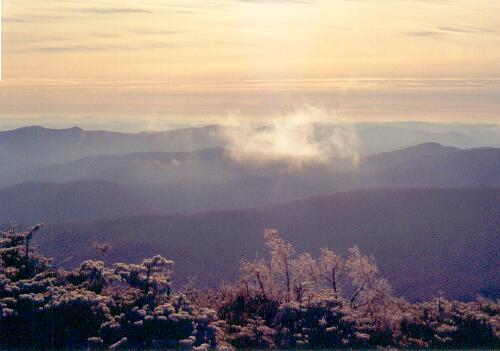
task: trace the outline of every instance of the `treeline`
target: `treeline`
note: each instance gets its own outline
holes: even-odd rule
[[[15,228],[1,233],[0,248],[0,349],[137,349],[150,348],[177,349],[308,348],[374,348],[378,347],[421,348],[500,348],[500,305],[496,302],[480,298],[469,304],[440,297],[428,302],[413,304],[393,296],[389,284],[380,274],[373,258],[365,255],[356,247],[351,248],[346,258],[328,249],[322,249],[320,257],[316,258],[307,253],[298,254],[289,243],[284,241],[276,230],[265,230],[264,235],[269,252],[269,256],[241,261],[241,280],[210,290],[200,290],[189,284],[173,292],[170,279],[174,262],[160,256],[144,259],[140,264],[118,263],[108,267],[100,259],[111,248],[105,244],[95,244],[96,259],[83,262],[75,269],[68,271],[55,262],[34,252],[31,243],[34,234],[40,229],[38,225],[21,232]]]

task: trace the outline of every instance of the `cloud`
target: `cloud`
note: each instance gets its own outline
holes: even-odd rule
[[[20,23],[24,24],[35,23],[44,23],[57,21],[72,20],[78,19],[79,16],[75,15],[61,14],[53,15],[47,14],[42,15],[27,15],[10,17],[6,17],[2,19],[3,22],[10,23]]]
[[[73,12],[88,13],[98,14],[105,15],[133,13],[153,13],[150,10],[142,8],[85,8],[81,9],[73,10]]]
[[[438,29],[444,32],[446,32],[458,34],[500,34],[500,30],[496,29],[497,28],[477,27],[462,27],[464,28],[445,26],[440,26],[442,27],[438,27]]]
[[[312,107],[306,107],[288,114],[274,117],[264,125],[256,125],[239,121],[226,123],[224,130],[224,137],[226,138],[229,155],[234,159],[241,162],[265,163],[274,162],[284,162],[296,167],[311,163],[323,163],[334,157],[351,158],[354,162],[357,158],[358,139],[354,129],[347,124],[341,123],[325,110]]]
[[[60,52],[80,52],[101,51],[105,49],[103,48],[88,46],[43,46],[41,47],[35,47],[27,48],[16,51],[17,52],[53,52],[55,53]]]
[[[407,32],[403,33],[409,36],[420,37],[425,37],[440,36],[444,34],[440,32],[435,30],[422,30],[420,31]]]
[[[123,44],[75,45],[68,45],[66,40],[58,39],[55,44],[39,45],[29,45],[13,49],[7,49],[6,52],[27,53],[33,52],[52,53],[92,52],[119,51],[131,51],[143,49],[167,49],[176,47],[180,47],[178,43],[162,42],[158,41],[154,42],[132,43]],[[63,41],[63,43],[59,42]]]
[[[460,28],[461,27],[444,26],[440,26],[433,29],[427,29],[414,31],[404,32],[405,35],[416,37],[435,37],[447,35],[470,35],[468,34],[477,35],[496,35],[500,34],[500,30],[495,28],[482,27],[478,27],[472,26]]]
[[[140,14],[152,14],[155,12],[145,8],[131,8],[109,7],[95,7],[90,8],[86,7],[82,8],[65,9],[55,12],[57,11],[41,14],[24,14],[23,16],[5,17],[2,21],[13,23],[45,23],[48,21],[55,21],[81,19],[83,15],[93,14],[96,15],[109,15]]]

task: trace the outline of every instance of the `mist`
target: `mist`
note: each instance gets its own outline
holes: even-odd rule
[[[231,117],[226,121],[222,132],[227,144],[228,153],[233,159],[243,163],[251,163],[264,164],[276,162],[286,163],[293,167],[300,167],[306,164],[325,163],[336,157],[347,158],[354,162],[358,159],[359,139],[355,130],[350,124],[340,120],[332,113],[324,109],[307,106],[283,115],[275,115],[266,124],[257,125],[250,122],[236,122]]]

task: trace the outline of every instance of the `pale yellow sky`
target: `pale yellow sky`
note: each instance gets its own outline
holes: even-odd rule
[[[85,116],[165,119],[177,123],[212,121],[228,115],[262,119],[305,104],[320,105],[346,120],[367,120],[500,121],[500,1],[480,0],[184,0],[44,0],[3,0],[3,80],[0,84],[0,118],[59,116],[69,118]]]

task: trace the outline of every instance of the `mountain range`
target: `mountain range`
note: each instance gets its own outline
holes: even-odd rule
[[[0,198],[5,200],[0,203],[0,224],[15,220],[21,223],[41,222],[54,223],[78,220],[93,220],[139,214],[164,213],[191,213],[210,210],[227,209],[237,209],[271,205],[313,196],[357,189],[435,187],[433,188],[500,187],[500,149],[494,148],[461,149],[429,143],[400,150],[361,158],[356,164],[347,159],[331,158],[328,163],[306,165],[298,169],[290,169],[286,163],[276,163],[257,167],[247,164],[242,164],[230,158],[226,150],[219,148],[177,153],[150,152],[121,155],[94,156],[60,165],[43,167],[36,172],[18,175],[16,179],[22,182],[0,190]]]
[[[35,126],[0,132],[0,177],[15,177],[18,170],[27,171],[35,171],[42,167],[74,161],[90,156],[107,155],[120,155],[155,151],[164,152],[184,152],[217,147],[228,148],[227,132],[234,128],[221,125],[202,126],[166,131],[131,133],[86,130],[76,127],[65,129],[51,129]],[[461,148],[472,148],[489,146],[500,147],[500,129],[497,125],[479,124],[438,124],[411,122],[404,123],[359,123],[351,126],[359,141],[358,153],[363,156],[396,150],[428,142],[434,142]],[[332,124],[314,124],[314,138],[320,141],[326,138],[331,138],[338,125]]]

